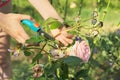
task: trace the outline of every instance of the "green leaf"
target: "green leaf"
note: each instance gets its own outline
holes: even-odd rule
[[[40,77],[39,80],[46,80],[46,78],[44,77]]]
[[[52,75],[54,74],[56,70],[60,65],[58,62],[53,62],[55,61],[48,63],[47,63],[44,68],[44,72],[49,75],[53,74]]]
[[[38,60],[42,58],[43,55],[39,53],[37,54],[36,55],[32,60],[32,64],[33,63]]]
[[[64,63],[65,63],[70,66],[73,66],[80,65],[82,61],[80,58],[73,56],[69,56],[67,57],[62,59]]]
[[[75,78],[78,79],[82,77],[84,78],[88,76],[88,70],[87,69],[83,69],[81,70],[77,72],[76,71]]]
[[[50,29],[55,29],[61,27],[62,25],[59,21],[55,21],[49,24],[51,25],[50,26],[49,25]]]
[[[62,26],[62,23],[57,20],[58,19],[52,18],[48,18],[45,22],[45,26],[46,24],[49,28],[50,29],[54,29],[58,28]]]
[[[31,45],[31,43],[36,44],[40,42],[41,42],[45,41],[44,37],[40,35],[36,35],[30,38],[30,39],[26,41],[26,43],[30,43]]]
[[[62,63],[60,67],[60,77],[64,80],[68,78],[68,65],[63,63]]]
[[[25,57],[26,56],[30,56],[31,54],[32,53],[26,50],[24,52]]]

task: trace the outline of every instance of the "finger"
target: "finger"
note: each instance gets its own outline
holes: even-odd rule
[[[18,25],[19,31],[17,32],[18,38],[19,38],[21,43],[25,43],[26,40],[30,38],[29,37],[25,31],[20,24]]]
[[[56,40],[60,41],[63,45],[68,46],[68,43],[64,40],[62,36],[59,36],[55,38]]]
[[[66,37],[70,39],[72,39],[74,36],[75,35],[69,34],[68,33]]]
[[[65,31],[66,30],[66,26],[62,26],[64,27],[61,27],[61,31]]]
[[[23,35],[23,39],[22,43],[25,43],[25,41],[31,38],[25,33],[26,34],[21,34],[22,37]]]
[[[15,38],[18,42],[24,44],[25,42],[26,41],[22,38],[20,37],[16,37],[18,38]]]
[[[63,37],[63,39],[66,43],[71,44],[73,43],[73,40],[65,37]]]
[[[21,36],[15,37],[15,39],[20,43],[24,44],[27,39],[29,39],[28,35],[26,38],[25,38]]]
[[[34,20],[31,16],[27,15],[23,15],[19,14],[20,16],[20,20],[27,19],[34,21]]]
[[[73,36],[73,35],[66,32],[67,31],[62,31],[61,33],[68,38],[72,38]]]
[[[30,38],[27,34],[26,32],[22,32],[24,33],[20,34],[21,40],[22,38],[22,43],[26,43],[24,42]]]

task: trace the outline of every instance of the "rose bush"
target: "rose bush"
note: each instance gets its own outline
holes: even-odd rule
[[[83,62],[88,62],[89,59],[91,54],[89,45],[85,42],[87,41],[81,40],[83,41],[77,40],[76,39],[75,43],[70,50],[70,51],[67,52],[67,55],[71,56],[75,56],[80,58],[80,60],[81,58]]]

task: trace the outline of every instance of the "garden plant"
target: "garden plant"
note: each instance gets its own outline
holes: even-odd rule
[[[120,71],[120,28],[119,23],[114,26],[118,26],[118,29],[113,32],[106,33],[103,29],[105,23],[105,19],[108,13],[108,12],[113,1],[111,0],[104,0],[106,1],[100,0],[92,0],[96,2],[95,8],[90,12],[89,11],[90,16],[86,18],[87,17],[81,17],[82,15],[82,11],[87,0],[63,0],[50,0],[52,5],[54,6],[58,5],[60,6],[56,8],[61,15],[64,19],[64,25],[68,25],[67,26],[68,29],[66,31],[73,35],[74,35],[72,44],[66,47],[64,46],[59,42],[53,39],[48,39],[41,34],[37,33],[35,33],[31,31],[30,35],[32,35],[30,39],[26,41],[26,44],[23,44],[17,43],[8,50],[15,57],[13,58],[17,58],[24,54],[25,58],[29,58],[30,56],[31,61],[27,63],[28,67],[27,67],[29,71],[23,75],[20,79],[27,80],[118,80],[120,79],[119,75]],[[43,20],[39,21],[40,18],[37,18],[36,15],[38,16],[38,14],[35,15],[36,11],[34,10],[32,11],[34,12],[30,12],[31,14],[36,20],[37,21],[41,23],[39,27],[42,25],[42,29],[47,33],[50,33],[49,28],[49,24],[54,23],[54,25],[53,26],[57,24],[55,19],[51,18],[48,19],[44,21]],[[13,8],[16,13],[20,12],[15,4]],[[69,12],[74,12],[73,8],[77,10],[77,14],[76,12],[75,15],[71,17],[71,13]],[[27,13],[28,13],[30,9],[34,9],[32,7],[27,7],[28,11]],[[16,80],[16,77],[13,77],[13,80]],[[23,24],[24,27],[28,27],[27,26]],[[60,3],[64,2],[64,4]],[[21,8],[21,12],[23,12]],[[16,75],[14,76],[18,76],[20,75]],[[115,0],[118,1],[119,3],[119,0]],[[71,8],[73,9],[68,9]],[[29,75],[24,75],[27,74]]]

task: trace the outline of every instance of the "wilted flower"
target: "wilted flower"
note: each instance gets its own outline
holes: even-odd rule
[[[65,55],[61,50],[57,49],[52,49],[49,51],[53,58],[56,60],[65,56]]]
[[[34,72],[33,77],[37,78],[42,76],[44,72],[43,70],[43,66],[44,65],[38,64],[34,66],[33,69]]]
[[[97,17],[98,16],[98,12],[97,11],[93,11],[93,15],[92,13],[93,17]]]
[[[76,16],[75,18],[75,22],[79,22],[81,18],[80,16]]]
[[[92,19],[91,23],[93,24],[91,25],[95,25],[97,22],[97,20],[96,19]]]
[[[70,51],[67,52],[67,55],[71,56],[75,56],[78,57],[84,61],[82,62],[87,62],[89,60],[91,53],[90,54],[90,49],[86,42],[87,41],[81,40],[83,41],[76,40],[74,45],[73,46],[70,50]]]
[[[102,27],[103,27],[103,23],[104,22],[100,21],[99,22],[97,25],[97,26]]]
[[[20,49],[8,49],[9,52],[13,53],[14,57],[17,57],[20,53]]]
[[[92,31],[91,35],[95,37],[96,36],[100,33],[96,30],[94,31]]]

